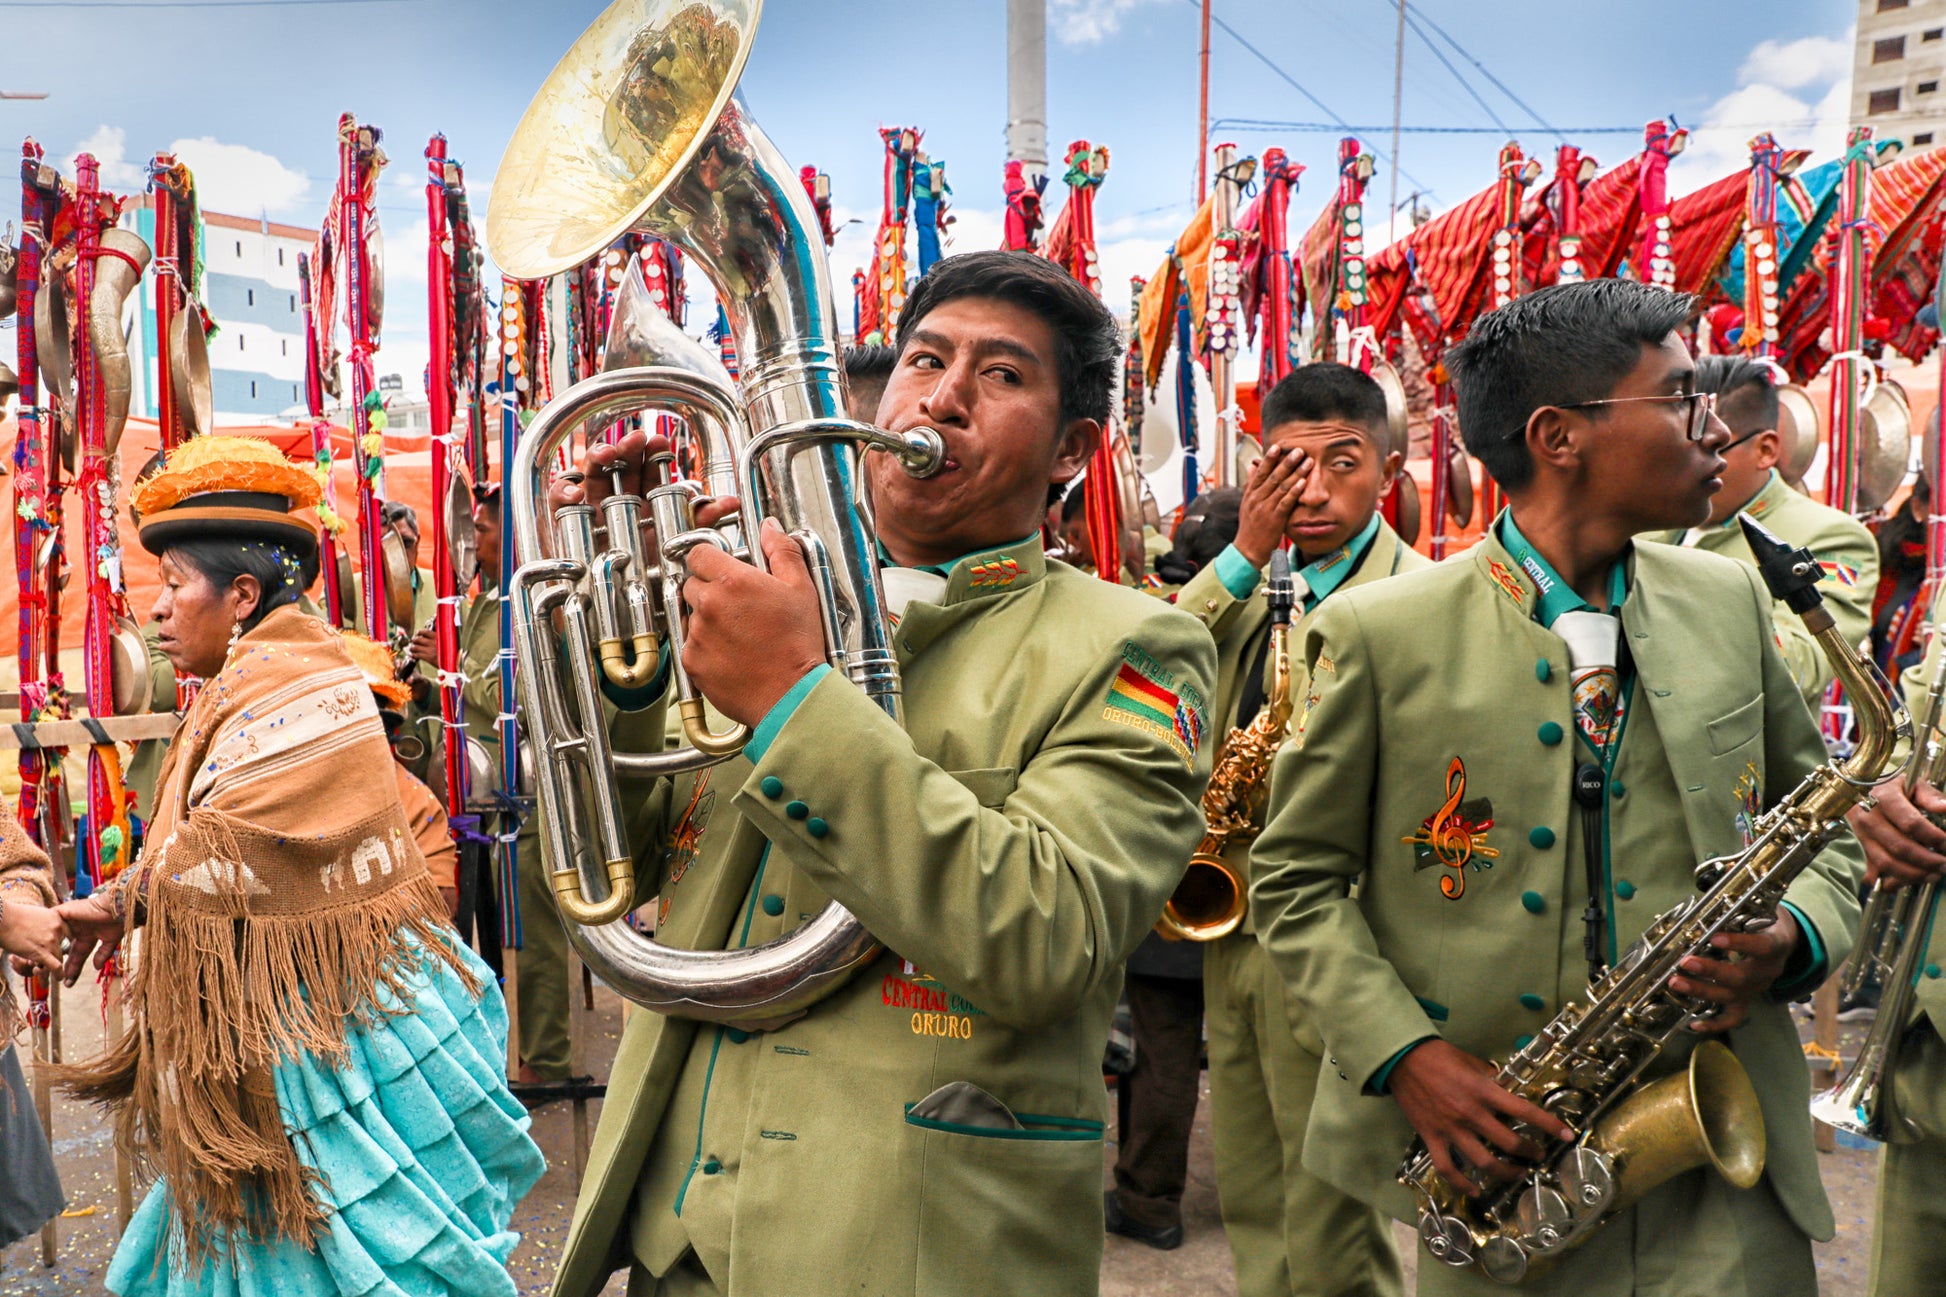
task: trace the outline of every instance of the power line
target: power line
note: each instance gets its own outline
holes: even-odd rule
[[[132,10],[257,8],[266,9],[309,6],[357,4],[422,4],[426,0],[0,0],[0,9],[109,9]]]
[[[1511,130],[1477,91],[1430,38],[1412,13],[1402,10],[1406,15],[1406,21],[1428,50],[1447,70],[1489,118],[1502,132],[1512,134]]]
[[[1562,132],[1550,125],[1542,116],[1523,101],[1487,69],[1483,63],[1415,5],[1408,0],[1404,0],[1406,6],[1414,16],[1424,22],[1443,38],[1511,101],[1544,129],[1566,142]]]
[[[1333,119],[1338,129],[1358,134],[1332,111],[1328,105],[1307,89],[1278,64],[1223,19],[1212,14],[1212,22],[1222,30],[1288,85]],[[1400,175],[1426,190],[1429,195],[1433,195],[1432,188],[1399,167]],[[1374,153],[1387,164],[1396,166],[1395,159],[1374,148]],[[1200,0],[1185,0],[1190,4],[1200,6]]]

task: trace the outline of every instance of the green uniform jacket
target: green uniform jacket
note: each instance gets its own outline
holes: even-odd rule
[[[1847,641],[1855,646],[1869,635],[1879,568],[1876,540],[1853,516],[1815,501],[1790,486],[1773,470],[1767,484],[1742,509],[1784,540],[1812,551],[1825,569],[1821,589],[1827,609]],[[1833,682],[1833,672],[1815,641],[1781,601],[1772,608],[1779,643],[1791,672],[1814,715],[1820,710],[1825,689]],[[1704,528],[1692,547],[1751,564],[1755,561],[1734,516],[1725,523]],[[1671,531],[1647,538],[1679,544],[1685,533]]]
[[[1248,598],[1238,600],[1224,585],[1211,562],[1193,577],[1179,592],[1176,605],[1203,620],[1217,643],[1219,683],[1212,712],[1217,745],[1235,728],[1255,718],[1237,716],[1245,676],[1250,664],[1243,659],[1246,651],[1252,650],[1270,617],[1265,584],[1262,580]],[[1406,545],[1382,519],[1362,564],[1333,595],[1403,572],[1415,571],[1431,565],[1431,561]],[[1295,704],[1301,704],[1308,689],[1308,668],[1301,655],[1304,633],[1328,600],[1294,618],[1291,633],[1291,694]],[[1224,862],[1248,880],[1249,843],[1232,846],[1224,855]],[[1241,931],[1255,932],[1253,916],[1247,910]]]
[[[1126,958],[1152,926],[1201,833],[1215,649],[1200,624],[1152,598],[1044,561],[1038,538],[957,562],[941,604],[912,603],[895,631],[908,723],[903,731],[838,673],[826,674],[801,700],[754,767],[745,757],[659,785],[636,806],[631,840],[655,852],[641,887],[661,894],[660,939],[675,946],[719,951],[779,937],[835,897],[889,948],[834,995],[780,1030],[751,1034],[638,1012],[625,1029],[554,1292],[585,1297],[634,1254],[662,1273],[693,1243],[715,1277],[740,1294],[1094,1294],[1101,1255],[1102,1053]],[[1003,1131],[908,1117],[908,1108],[948,1082],[971,1082],[1009,1107],[1024,1129]],[[659,704],[618,723],[618,744],[652,749],[664,726]]]
[[[1414,1134],[1394,1101],[1367,1088],[1404,1047],[1435,1033],[1473,1055],[1498,1061],[1587,989],[1580,915],[1587,891],[1570,790],[1576,743],[1565,642],[1531,619],[1536,589],[1491,531],[1486,542],[1446,563],[1328,600],[1305,642],[1313,683],[1307,712],[1275,765],[1270,822],[1255,846],[1252,899],[1262,943],[1321,1030],[1328,1051],[1305,1147],[1307,1167],[1403,1220],[1415,1209],[1394,1176]],[[1749,803],[1774,804],[1826,757],[1820,737],[1798,697],[1770,629],[1770,599],[1751,567],[1658,544],[1634,548],[1633,580],[1620,621],[1637,674],[1608,804],[1611,858],[1603,899],[1617,947],[1636,939],[1656,915],[1695,895],[1689,862],[1741,851]],[[1728,1039],[1756,1085],[1769,1135],[1768,1178],[1794,1221],[1817,1239],[1834,1232],[1810,1137],[1807,1068],[1786,1005],[1766,1001]],[[1822,940],[1830,969],[1848,954],[1858,919],[1859,847],[1846,832],[1787,891]],[[1455,808],[1475,843],[1472,863],[1456,871],[1408,844]]]
[[[1936,1032],[1946,1039],[1946,924],[1938,920],[1939,905],[1936,897],[1927,938],[1929,947],[1918,968],[1913,1022],[1922,1014],[1930,1018]],[[1899,683],[1916,730],[1926,719],[1925,698],[1931,681],[1939,668],[1939,660],[1946,637],[1934,630],[1920,666],[1904,672]],[[1936,602],[1931,616],[1937,621],[1942,604]],[[1917,735],[1923,741],[1924,733]]]

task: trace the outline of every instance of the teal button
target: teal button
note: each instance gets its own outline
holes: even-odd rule
[[[1556,834],[1549,826],[1538,826],[1530,830],[1529,837],[1531,845],[1539,849],[1551,848],[1556,843]]]
[[[1632,899],[1637,890],[1634,884],[1624,879],[1615,883],[1615,894],[1624,901]]]
[[[1535,1038],[1531,1035],[1521,1035],[1516,1039],[1515,1044],[1516,1050],[1524,1050]]]
[[[1935,964],[1928,964],[1924,970],[1925,976],[1930,979],[1937,979],[1941,977],[1942,973],[1939,965]]]
[[[1611,797],[1616,800],[1622,799],[1626,792],[1626,788],[1619,780],[1611,781]]]
[[[763,897],[761,903],[763,911],[768,915],[774,917],[781,915],[784,909],[784,900],[780,895],[770,894]]]
[[[806,823],[806,831],[815,838],[822,839],[828,836],[830,830],[827,822],[819,817],[811,817]]]
[[[713,1158],[703,1163],[702,1170],[704,1174],[712,1176],[718,1174],[722,1169],[720,1162]]]
[[[1524,907],[1529,913],[1537,915],[1541,914],[1545,911],[1546,905],[1545,899],[1542,894],[1537,891],[1530,890],[1524,892],[1521,897],[1521,901]]]
[[[1518,999],[1523,1008],[1536,1011],[1544,1009],[1545,1003],[1541,997],[1532,993],[1524,993]]]
[[[785,789],[781,780],[775,776],[767,776],[760,782],[760,789],[765,796],[773,800],[779,798]]]
[[[732,1044],[743,1044],[750,1038],[750,1033],[738,1028],[731,1027],[726,1029],[725,1034]]]
[[[805,803],[799,800],[794,800],[786,804],[785,813],[792,819],[801,821],[806,819],[809,814],[809,808]]]
[[[1548,746],[1558,745],[1564,737],[1564,732],[1561,726],[1556,722],[1548,721],[1540,725],[1537,732],[1537,736],[1540,742]]]
[[[1551,677],[1551,665],[1545,657],[1536,661],[1535,671],[1537,680],[1542,683],[1547,683]]]

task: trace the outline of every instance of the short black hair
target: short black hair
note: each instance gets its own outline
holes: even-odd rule
[[[497,519],[500,515],[501,495],[501,485],[495,481],[474,486],[472,493],[477,507],[491,512]]]
[[[1769,366],[1743,356],[1710,355],[1697,358],[1696,390],[1718,394],[1719,407],[1734,407],[1738,412],[1746,411],[1755,418],[1747,430],[1752,432],[1778,428],[1780,407],[1773,371]],[[1735,429],[1741,435],[1746,429]]]
[[[1337,420],[1362,426],[1383,455],[1391,450],[1390,429],[1384,391],[1367,373],[1350,366],[1329,362],[1318,362],[1297,367],[1272,387],[1261,403],[1259,424],[1265,438],[1280,425],[1296,421],[1313,422]]]
[[[1599,279],[1542,288],[1478,318],[1465,338],[1444,359],[1454,387],[1460,430],[1465,446],[1504,490],[1520,490],[1533,478],[1533,464],[1525,440],[1526,423],[1537,409],[1606,399],[1642,359],[1642,348],[1658,346],[1693,314],[1695,298],[1631,280]]]
[[[1091,419],[1106,425],[1111,415],[1112,399],[1123,361],[1120,329],[1103,301],[1051,261],[1026,252],[980,251],[951,256],[936,263],[910,291],[894,340],[901,355],[913,330],[932,309],[954,300],[973,298],[995,299],[1021,307],[1046,322],[1054,336],[1056,373],[1061,395],[1060,420]]]
[[[1171,549],[1156,559],[1155,570],[1168,584],[1183,585],[1232,543],[1240,525],[1241,490],[1237,488],[1217,488],[1200,494],[1185,509],[1175,532]]]
[[[1084,483],[1058,484],[1063,493],[1057,500],[1061,505],[1063,522],[1070,522],[1084,509],[1086,493]],[[1066,489],[1070,485],[1074,485],[1078,488],[1070,492]]]
[[[381,519],[388,527],[402,520],[416,533],[419,529],[416,512],[410,505],[398,500],[391,500],[383,503],[381,511]]]
[[[254,612],[240,624],[245,632],[254,629],[270,611],[296,602],[316,574],[315,569],[303,563],[298,554],[285,545],[265,540],[212,536],[174,541],[164,551],[208,580],[219,592],[229,587],[238,576],[247,574],[256,579],[262,593]]]
[[[842,360],[843,369],[846,379],[851,382],[874,382],[882,384],[888,379],[896,366],[898,352],[891,346],[867,343],[845,348]]]

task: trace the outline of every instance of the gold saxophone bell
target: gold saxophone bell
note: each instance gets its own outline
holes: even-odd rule
[[[1247,890],[1242,879],[1218,856],[1199,852],[1191,860],[1187,871],[1164,908],[1163,916],[1155,930],[1166,939],[1200,942],[1215,941],[1232,933],[1241,925],[1247,909]]]

